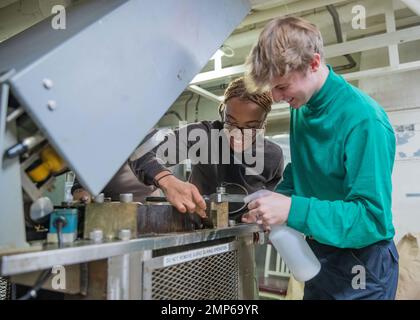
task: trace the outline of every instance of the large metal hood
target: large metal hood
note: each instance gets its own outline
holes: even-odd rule
[[[101,0],[82,3],[67,10],[66,30],[53,30],[51,19],[47,19],[22,33],[0,44],[0,72],[14,71],[8,82],[14,95],[90,192],[98,194],[140,142],[219,47],[251,9],[247,0]]]

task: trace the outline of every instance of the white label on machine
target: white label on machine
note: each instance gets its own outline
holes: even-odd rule
[[[194,260],[205,257],[222,253],[229,251],[229,244],[220,245],[194,250],[166,256],[164,257],[163,262],[164,267],[189,261]]]

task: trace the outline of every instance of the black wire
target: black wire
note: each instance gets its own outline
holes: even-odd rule
[[[336,34],[337,42],[342,44],[343,40],[342,29],[341,30],[340,18],[338,12],[334,6],[332,5],[325,6],[333,19],[334,29]],[[341,71],[354,68],[357,64],[356,62],[350,54],[346,54],[343,56],[347,59],[348,63],[349,64],[333,67],[334,71]]]
[[[171,110],[167,111],[164,115],[166,116],[167,115],[175,115],[179,121],[183,121],[181,117],[178,112]]]
[[[50,276],[52,272],[52,269],[48,269],[43,271],[38,278],[33,288],[31,288],[28,292],[18,299],[19,300],[27,300],[31,298],[36,298],[38,293],[38,292],[46,282]]]
[[[49,278],[52,273],[52,269],[47,269],[49,270],[44,270],[40,275],[36,281],[34,286],[26,293],[21,297],[17,300],[27,300],[31,298],[36,298],[39,291]],[[57,218],[55,222],[54,221],[57,231],[58,245],[59,249],[63,247],[63,237],[62,228],[64,227],[65,223],[65,222],[64,218],[58,217],[60,218]]]

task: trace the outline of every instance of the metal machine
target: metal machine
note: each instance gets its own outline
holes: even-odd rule
[[[100,1],[85,1],[67,10],[67,26],[65,30],[53,30],[49,18],[0,45],[0,275],[15,283],[33,284],[38,272],[58,266],[65,266],[68,288],[55,290],[90,298],[127,299],[154,299],[213,298],[236,299],[254,297],[254,235],[260,229],[253,225],[227,226],[226,200],[212,198],[212,229],[199,229],[195,218],[182,217],[167,205],[140,205],[129,202],[93,204],[86,207],[84,219],[80,221],[74,208],[55,208],[49,228],[49,241],[27,241],[24,216],[30,206],[39,200],[58,174],[70,168],[92,195],[97,195],[183,90],[251,9],[247,0],[170,1],[136,0],[106,0]],[[173,218],[175,228],[162,229],[157,216],[167,219]],[[84,225],[84,233],[74,242],[79,224]],[[64,244],[53,244],[65,238]],[[62,238],[63,229],[68,235]],[[43,213],[48,206],[41,206]],[[116,219],[117,214],[125,219]]]

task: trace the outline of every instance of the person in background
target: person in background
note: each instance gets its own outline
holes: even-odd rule
[[[204,217],[206,205],[202,195],[209,195],[215,193],[218,186],[225,186],[228,193],[238,193],[247,194],[262,189],[273,190],[282,177],[283,165],[283,156],[281,148],[276,144],[264,138],[264,131],[267,116],[271,109],[272,101],[271,94],[266,92],[254,94],[250,94],[246,89],[244,81],[242,77],[231,82],[224,93],[224,100],[219,109],[221,120],[192,123],[173,131],[176,150],[176,159],[178,164],[184,160],[187,153],[180,152],[180,144],[189,151],[199,143],[199,139],[179,142],[182,136],[187,137],[195,130],[203,133],[208,139],[208,160],[192,165],[192,171],[189,181],[185,182],[172,175],[168,168],[168,164],[163,162],[157,151],[164,141],[151,151],[140,157],[132,156],[129,160],[129,164],[138,179],[148,185],[154,185],[163,191],[168,201],[181,212],[195,212]],[[245,163],[243,154],[246,149],[256,152],[257,130],[261,136],[263,150],[256,161],[262,161],[262,170],[253,174],[247,174],[247,169],[251,168],[253,164]],[[221,135],[222,139],[227,139],[228,149],[219,150],[219,158],[212,159],[212,151],[210,147],[214,142],[213,131],[220,133],[227,133]],[[230,208],[231,218],[239,220],[246,208],[243,204]],[[235,133],[244,133],[239,139],[235,138]],[[246,131],[250,132],[251,139],[246,139]],[[227,158],[229,162],[224,164],[223,157]],[[237,160],[242,158],[242,162]]]

